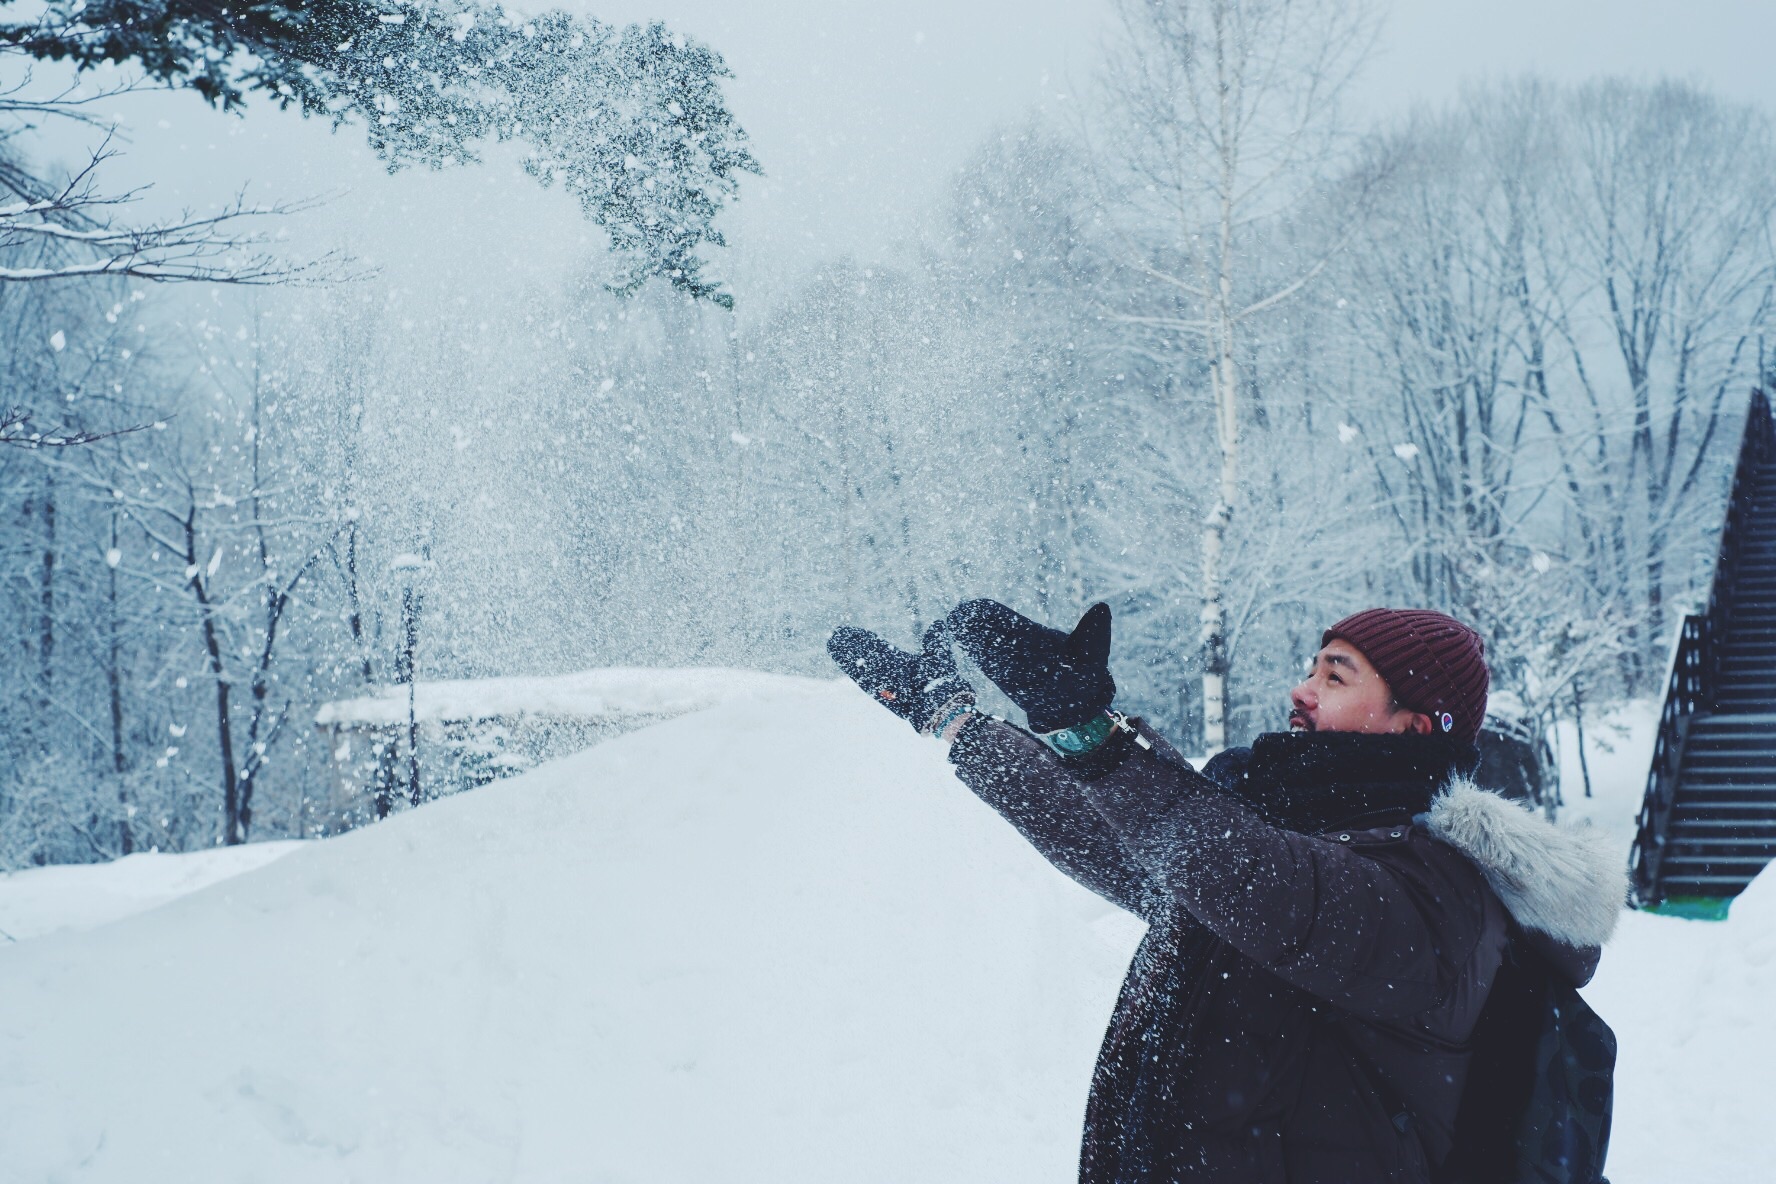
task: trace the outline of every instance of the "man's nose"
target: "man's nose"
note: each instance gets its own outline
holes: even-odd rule
[[[1290,693],[1292,705],[1303,710],[1312,710],[1316,705],[1316,699],[1309,684],[1305,682],[1293,688]]]

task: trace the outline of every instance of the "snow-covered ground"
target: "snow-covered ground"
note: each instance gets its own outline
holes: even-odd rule
[[[1766,872],[1732,905],[1725,925],[1627,912],[1585,996],[1615,1030],[1619,1041],[1616,1110],[1609,1175],[1615,1183],[1691,1180],[1776,1181],[1776,1139],[1763,1124],[1776,1084],[1776,873]],[[1594,797],[1583,797],[1575,730],[1569,721],[1559,729],[1565,824],[1606,827],[1626,859],[1633,840],[1657,728],[1660,703],[1639,700],[1587,722],[1585,748]]]
[[[661,668],[606,667],[563,675],[422,681],[414,687],[413,715],[420,721],[534,714],[620,721],[639,718],[669,717],[711,707],[736,698],[753,698],[795,688],[806,679],[758,671],[717,667]],[[391,725],[409,720],[408,686],[386,686],[378,694],[322,705],[315,720],[322,725],[345,722]]]
[[[1619,1038],[1615,1120],[1608,1174],[1613,1184],[1667,1181],[1708,1181],[1712,1184],[1766,1184],[1776,1178],[1776,1137],[1767,1121],[1776,1086],[1776,876],[1767,870],[1734,902],[1726,923],[1692,921],[1635,912],[1625,916],[1592,984],[1584,992],[1588,1002],[1610,1023]]]
[[[144,911],[213,884],[264,865],[303,846],[299,841],[276,841],[180,854],[141,852],[104,864],[52,866],[0,874],[0,943],[15,942],[63,931],[83,930]]]
[[[20,1180],[493,1181],[1061,1181],[1070,1178],[1089,1066],[1135,931],[1107,906],[1056,876],[948,775],[940,751],[846,686],[813,682],[634,732],[540,769],[337,838],[106,928],[0,946],[0,1163]]]
[[[1645,791],[1662,703],[1651,700],[1634,700],[1586,721],[1584,767],[1579,762],[1578,731],[1570,720],[1563,721],[1554,729],[1563,800],[1558,819],[1568,825],[1589,825],[1607,829],[1626,862],[1636,834],[1638,814]],[[1588,768],[1592,796],[1585,797],[1584,769]]]
[[[20,1180],[416,1181],[812,1181],[1070,1181],[1093,1054],[1139,926],[1057,875],[949,775],[939,750],[844,685],[799,680],[629,734],[532,772],[305,849],[99,929],[80,879],[119,872],[58,868],[0,880],[0,909],[15,908],[20,883],[66,894],[70,922],[61,933],[51,903],[32,906],[31,937],[0,948],[0,1176]],[[1775,1088],[1776,881],[1766,876],[1720,925],[1629,915],[1589,996],[1622,1040],[1612,1181],[1768,1181],[1772,1157],[1761,1119]],[[1593,824],[1617,826],[1639,800],[1629,735],[1606,775],[1594,758]]]

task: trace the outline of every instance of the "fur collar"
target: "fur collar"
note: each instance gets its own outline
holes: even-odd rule
[[[1519,925],[1547,935],[1570,947],[1599,947],[1610,937],[1627,897],[1627,868],[1603,835],[1589,828],[1558,827],[1533,811],[1458,777],[1450,781],[1419,820],[1431,835],[1456,848],[1476,864]]]

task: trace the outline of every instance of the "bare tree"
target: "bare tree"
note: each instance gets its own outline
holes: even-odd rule
[[[99,431],[67,426],[40,427],[33,421],[33,412],[21,406],[0,408],[0,444],[26,448],[50,448],[82,445],[134,431],[142,430],[140,426],[108,431]]]
[[[214,212],[122,225],[112,219],[113,212],[139,199],[142,190],[102,195],[95,185],[95,173],[116,154],[109,136],[74,175],[56,186],[36,185],[0,206],[0,260],[26,253],[35,256],[30,262],[0,263],[0,284],[112,275],[159,281],[193,281],[240,284],[270,284],[336,272],[341,258],[335,253],[304,263],[284,262],[267,250],[270,233],[247,229],[247,222],[298,212],[311,203],[289,201],[249,206],[242,197]],[[31,245],[41,245],[42,251],[28,252]]]
[[[145,689],[154,677],[153,653],[165,635],[144,619],[153,609],[111,561],[122,557],[111,488],[98,489],[84,478],[96,466],[121,472],[120,452],[142,437],[138,432],[95,429],[92,424],[149,422],[155,416],[137,397],[156,367],[154,339],[138,336],[133,294],[115,278],[57,284],[0,286],[0,332],[10,345],[0,358],[0,382],[20,406],[0,416],[0,487],[10,515],[0,552],[5,558],[4,609],[10,664],[6,670],[10,769],[0,789],[0,864],[111,858],[132,848],[131,810],[144,799],[162,803],[136,759],[160,697]]]
[[[304,262],[283,261],[269,250],[270,232],[256,228],[262,221],[309,207],[309,202],[248,203],[242,195],[220,209],[134,223],[121,220],[118,215],[139,200],[145,191],[105,192],[97,181],[104,166],[119,154],[121,139],[113,124],[95,113],[95,106],[137,89],[137,82],[90,88],[77,81],[53,91],[42,91],[28,65],[0,93],[0,284],[105,276],[128,276],[147,280],[255,284],[344,275],[343,259],[335,253]],[[58,181],[33,168],[11,144],[23,133],[51,124],[96,138],[81,166]],[[30,55],[0,39],[0,64],[16,65]]]
[[[218,387],[213,407],[170,426],[163,422],[138,446],[115,458],[126,471],[113,473],[96,454],[65,469],[109,499],[165,566],[135,572],[167,592],[188,598],[188,636],[200,646],[201,661],[214,690],[214,724],[222,794],[223,840],[231,845],[246,842],[252,822],[256,788],[287,723],[295,698],[282,684],[283,646],[299,590],[327,559],[350,518],[316,496],[300,463],[274,450],[277,433],[276,376],[266,373],[260,339],[256,333],[242,362],[215,356],[206,368]]]
[[[1515,702],[1524,737],[1538,746],[1581,688],[1641,691],[1665,641],[1661,599],[1671,590],[1694,593],[1706,571],[1706,521],[1718,513],[1705,495],[1722,471],[1719,427],[1727,393],[1750,383],[1755,336],[1768,318],[1772,272],[1769,126],[1762,116],[1668,85],[1601,83],[1575,89],[1530,79],[1470,91],[1445,110],[1421,113],[1376,144],[1388,183],[1374,191],[1354,247],[1336,265],[1331,284],[1344,298],[1328,352],[1350,368],[1340,413],[1394,534],[1385,552],[1402,556],[1396,587],[1416,600],[1466,616],[1488,636],[1496,689]]]
[[[1332,249],[1300,261],[1283,277],[1255,275],[1252,260],[1269,230],[1325,178],[1341,144],[1340,99],[1371,45],[1376,23],[1365,5],[1326,0],[1121,0],[1120,45],[1105,76],[1114,129],[1107,138],[1120,183],[1113,188],[1126,238],[1122,261],[1151,288],[1149,302],[1161,308],[1123,312],[1124,323],[1158,336],[1189,339],[1205,358],[1219,471],[1200,534],[1200,638],[1203,650],[1203,742],[1209,753],[1225,747],[1228,662],[1225,569],[1229,530],[1241,498],[1242,336],[1249,321],[1293,298],[1323,269]]]
[[[1615,471],[1621,474],[1633,533],[1628,537],[1646,610],[1638,650],[1644,666],[1655,663],[1665,641],[1666,566],[1674,533],[1695,506],[1695,494],[1722,424],[1738,422],[1737,407],[1727,408],[1727,396],[1751,385],[1758,339],[1776,303],[1776,246],[1771,239],[1776,197],[1767,180],[1776,165],[1776,137],[1764,113],[1717,99],[1687,84],[1602,81],[1579,88],[1567,100],[1571,169],[1564,174],[1573,246],[1570,261],[1595,294],[1587,309],[1614,342],[1615,366],[1594,365],[1584,372],[1588,398],[1606,408],[1610,423],[1594,426]]]
[[[1460,604],[1472,591],[1461,571],[1494,564],[1512,546],[1550,557],[1587,591],[1578,616],[1610,615],[1629,635],[1619,654],[1630,690],[1644,681],[1663,653],[1666,595],[1695,592],[1696,577],[1668,578],[1674,555],[1707,561],[1699,540],[1710,477],[1717,476],[1730,394],[1755,382],[1756,341],[1771,313],[1776,254],[1769,235],[1776,199],[1761,180],[1776,163],[1768,119],[1681,86],[1600,82],[1573,89],[1527,79],[1471,92],[1447,112],[1422,115],[1379,146],[1394,170],[1392,184],[1372,202],[1361,242],[1340,278],[1352,286],[1349,342],[1369,356],[1371,381],[1393,394],[1351,414],[1372,428],[1382,407],[1410,464],[1390,459],[1378,430],[1365,435],[1378,450],[1373,468],[1415,559],[1414,581],[1433,602]]]

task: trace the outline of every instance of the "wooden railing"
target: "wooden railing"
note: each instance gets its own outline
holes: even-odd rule
[[[1662,898],[1661,864],[1692,715],[1711,708],[1720,673],[1718,640],[1725,637],[1735,607],[1734,586],[1757,468],[1776,458],[1776,427],[1768,400],[1763,391],[1753,390],[1727,507],[1719,537],[1716,565],[1706,613],[1685,616],[1673,655],[1654,752],[1630,863],[1635,905],[1655,904]]]

